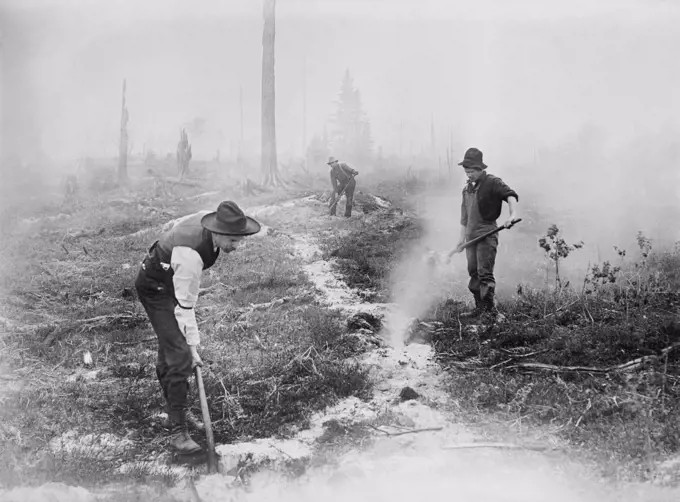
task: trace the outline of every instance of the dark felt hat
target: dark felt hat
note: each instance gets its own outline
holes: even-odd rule
[[[483,170],[487,168],[487,165],[483,161],[483,153],[478,149],[473,147],[468,149],[465,153],[463,161],[458,164],[464,168],[471,168]]]
[[[259,232],[261,227],[259,223],[252,218],[245,215],[235,202],[231,201],[222,201],[218,207],[216,212],[209,213],[201,219],[201,225],[205,228],[214,233],[224,235],[246,236],[255,234]]]

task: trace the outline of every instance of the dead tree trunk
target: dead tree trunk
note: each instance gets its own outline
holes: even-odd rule
[[[262,108],[261,137],[261,168],[264,175],[264,185],[275,186],[280,186],[284,184],[279,174],[277,160],[275,115],[275,6],[276,0],[264,0],[263,17],[264,15],[263,38],[262,86],[261,104]]]
[[[128,111],[126,105],[126,81],[124,78],[122,93],[122,106],[120,132],[119,152],[118,173],[118,182],[122,184],[127,182],[128,178],[127,169],[128,147],[128,141],[127,124],[129,117]]]
[[[306,73],[307,69],[307,63],[305,55],[303,66],[303,114],[302,147],[302,155],[303,159],[306,159],[307,147],[307,86],[307,77]]]
[[[181,182],[185,176],[188,173],[189,163],[192,157],[191,145],[189,143],[188,136],[185,129],[180,130],[180,140],[178,143],[176,156],[177,162],[178,176]]]
[[[238,144],[237,155],[237,165],[240,172],[242,165],[243,154],[244,134],[243,111],[243,98],[242,85],[239,88],[239,97],[240,119],[240,136]]]

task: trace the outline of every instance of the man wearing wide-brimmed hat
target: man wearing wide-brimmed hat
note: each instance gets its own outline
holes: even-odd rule
[[[465,152],[463,161],[459,163],[464,169],[468,180],[462,192],[461,219],[461,232],[458,246],[497,228],[496,220],[500,217],[504,200],[509,205],[509,219],[502,225],[509,229],[518,219],[517,206],[519,195],[499,178],[486,172],[487,166],[483,161],[483,154],[479,149],[472,147]],[[475,303],[474,309],[461,315],[461,317],[476,317],[487,312],[495,321],[500,317],[495,304],[495,285],[494,271],[498,242],[498,232],[467,248],[466,252],[468,271],[470,278],[468,287],[474,297]]]
[[[356,183],[355,176],[360,173],[344,163],[339,162],[335,157],[330,156],[327,163],[331,167],[330,174],[331,182],[333,189],[330,202],[330,215],[334,216],[336,213],[336,207],[343,193],[346,195],[345,213],[345,217],[350,217],[352,210],[354,192],[356,187]]]
[[[189,410],[188,399],[189,379],[195,366],[203,364],[196,348],[199,343],[199,333],[194,309],[198,296],[202,271],[212,266],[220,254],[233,252],[244,237],[258,233],[261,224],[244,214],[235,202],[225,201],[219,204],[216,212],[203,211],[186,216],[180,219],[151,246],[140,268],[135,285],[140,300],[150,320],[158,339],[158,358],[156,364],[156,372],[166,403],[170,429],[170,446],[183,455],[200,451],[200,446],[192,440],[188,432],[188,426],[201,430],[203,426]]]

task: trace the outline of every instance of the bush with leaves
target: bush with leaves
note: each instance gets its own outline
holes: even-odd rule
[[[554,224],[549,227],[547,234],[539,239],[539,246],[544,250],[548,257],[555,264],[556,282],[559,289],[563,287],[561,280],[559,268],[560,260],[567,258],[572,251],[582,248],[584,244],[582,241],[571,245],[567,244],[561,234],[561,230]],[[564,286],[568,286],[568,282]]]

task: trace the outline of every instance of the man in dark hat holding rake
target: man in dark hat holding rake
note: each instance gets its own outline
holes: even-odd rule
[[[355,176],[360,173],[344,163],[339,162],[335,157],[330,156],[327,163],[331,167],[330,174],[331,182],[333,189],[330,202],[330,215],[335,217],[337,205],[343,193],[346,195],[345,212],[345,217],[351,217],[354,193],[356,186]]]
[[[475,147],[467,149],[463,161],[459,163],[464,169],[468,180],[462,192],[461,217],[461,230],[458,247],[473,239],[497,228],[496,220],[501,216],[503,200],[509,205],[509,219],[502,225],[508,229],[518,220],[517,205],[519,197],[503,180],[486,172],[487,165],[483,161],[483,153]],[[502,319],[495,306],[495,286],[494,269],[498,243],[498,232],[465,249],[470,279],[468,288],[474,296],[475,306],[472,311],[461,314],[461,317],[476,317],[487,313],[494,321]]]
[[[199,342],[199,333],[194,311],[198,295],[202,271],[212,266],[221,252],[230,253],[236,249],[243,238],[260,232],[260,224],[244,214],[237,204],[231,201],[221,202],[216,212],[204,211],[189,215],[180,219],[152,245],[140,268],[135,284],[139,298],[150,320],[158,339],[158,357],[156,365],[156,372],[166,402],[170,429],[170,446],[181,454],[191,454],[199,451],[200,447],[188,434],[188,426],[200,430],[204,427],[189,410],[188,400],[189,380],[194,368],[203,364],[197,350]]]

